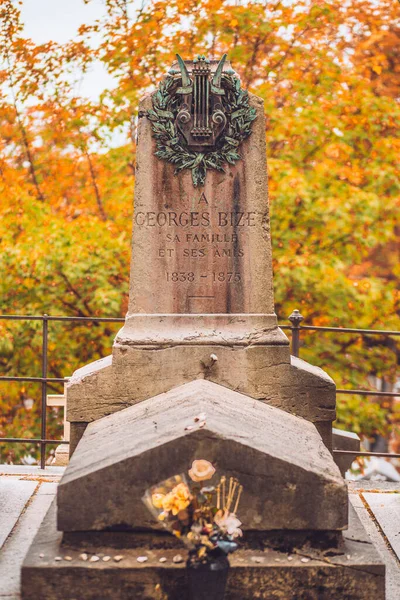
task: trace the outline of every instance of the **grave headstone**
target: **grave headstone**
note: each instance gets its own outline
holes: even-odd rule
[[[262,100],[245,92],[225,57],[219,62],[200,57],[185,63],[180,57],[156,91],[140,103],[130,297],[126,322],[114,341],[112,356],[76,371],[67,387],[67,417],[71,424],[72,458],[59,485],[57,497],[25,560],[22,570],[22,600],[113,599],[185,600],[188,593],[180,542],[162,531],[145,510],[140,498],[157,483],[186,471],[194,459],[206,459],[224,469],[231,482],[235,476],[245,485],[240,516],[246,536],[231,560],[227,593],[228,600],[317,597],[322,600],[384,598],[384,567],[353,511],[348,519],[347,487],[329,451],[335,410],[335,384],[323,371],[290,356],[288,340],[279,328],[274,310],[265,154],[265,125]]]

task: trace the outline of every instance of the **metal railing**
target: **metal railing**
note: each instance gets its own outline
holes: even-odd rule
[[[7,443],[31,443],[40,445],[40,466],[43,470],[46,465],[46,446],[49,444],[70,444],[65,440],[50,440],[46,438],[47,432],[47,417],[46,413],[47,403],[47,387],[49,382],[60,382],[64,383],[69,378],[48,377],[48,329],[50,321],[73,322],[124,322],[125,318],[87,317],[51,316],[45,314],[40,316],[14,315],[0,315],[0,320],[9,320],[42,321],[42,346],[41,369],[42,373],[41,377],[7,376],[0,376],[0,381],[33,382],[41,382],[41,412],[40,416],[41,424],[41,438],[0,438],[0,442]]]
[[[0,320],[7,320],[42,321],[42,338],[41,377],[9,376],[0,376],[0,381],[31,382],[41,382],[41,409],[40,413],[41,427],[41,438],[0,438],[0,442],[7,443],[28,443],[40,445],[40,465],[43,470],[46,465],[46,446],[52,444],[69,444],[67,440],[59,440],[47,439],[47,419],[46,415],[47,401],[47,391],[48,383],[65,382],[69,378],[48,377],[48,348],[49,322],[53,321],[62,322],[87,322],[96,323],[107,322],[112,323],[125,322],[125,318],[91,317],[57,316],[50,316],[46,314],[40,316],[16,315],[0,315]],[[347,333],[356,333],[362,335],[373,335],[400,336],[400,331],[360,329],[336,327],[306,326],[300,325],[304,318],[297,309],[289,317],[290,325],[280,325],[281,329],[291,330],[291,352],[295,357],[299,357],[300,349],[301,331],[313,331]],[[400,393],[371,390],[345,389],[336,389],[337,394],[352,394],[370,396],[377,396],[400,397]],[[361,456],[383,456],[391,458],[400,458],[400,454],[390,453],[380,453],[357,451],[334,450],[334,454]]]

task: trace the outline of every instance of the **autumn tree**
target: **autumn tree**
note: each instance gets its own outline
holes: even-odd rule
[[[307,324],[398,329],[399,305],[399,123],[399,17],[397,0],[300,1],[233,2],[218,0],[164,0],[144,2],[139,9],[132,0],[104,0],[104,16],[94,23],[83,24],[69,44],[37,44],[25,38],[18,2],[0,0],[0,165],[1,313],[6,314],[57,314],[83,316],[123,316],[127,302],[129,253],[134,181],[136,114],[139,96],[153,88],[174,60],[176,52],[189,59],[200,52],[216,58],[227,52],[244,85],[265,100],[277,313],[282,323],[295,307],[306,315]],[[362,338],[358,335],[309,334],[303,338],[302,357],[325,368],[340,387],[370,388],[369,374],[395,381],[400,349],[394,338]],[[91,326],[79,324],[52,324],[50,334],[50,373],[57,377],[68,376],[78,366],[109,353],[115,328],[96,323]],[[1,322],[0,357],[3,374],[34,375],[39,373],[40,341],[37,322]],[[0,384],[1,432],[3,436],[38,436],[39,392],[34,385]],[[369,435],[387,430],[389,417],[377,404],[353,395],[339,402],[339,423]],[[78,83],[99,60],[115,82],[96,101],[81,96]],[[34,409],[27,415],[20,402],[27,393],[35,399]],[[50,417],[50,435],[60,435],[59,416]],[[20,458],[21,449],[3,448],[4,458]]]

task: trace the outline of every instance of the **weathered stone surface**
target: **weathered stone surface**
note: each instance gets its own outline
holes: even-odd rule
[[[314,422],[317,426],[327,424],[324,431],[320,431],[326,445],[330,448],[331,423],[335,418],[335,385],[331,378],[320,369],[290,355],[289,348],[265,346],[231,347],[218,345],[208,346],[179,346],[167,348],[151,349],[114,345],[113,356],[90,364],[76,371],[66,387],[67,401],[67,419],[72,422],[90,422],[196,379],[206,379],[235,390]],[[71,428],[71,450],[76,446],[74,439],[75,426]],[[215,363],[209,358],[213,353],[218,359]]]
[[[194,458],[205,458],[217,464],[219,471],[239,478],[245,489],[241,506],[241,517],[247,529],[319,529],[332,530],[344,528],[347,523],[347,489],[333,460],[312,423],[208,381],[197,380],[88,425],[59,486],[58,495],[58,528],[64,531],[99,529],[115,526],[138,527],[153,527],[155,523],[140,500],[148,487],[174,474],[185,472]],[[202,428],[194,422],[194,416],[206,412],[206,425]]]
[[[398,559],[400,561],[400,494],[389,494],[363,493],[364,498],[368,504],[372,512]]]
[[[0,549],[17,522],[23,508],[37,487],[37,482],[29,481],[20,482],[14,478],[6,477],[0,477],[0,513],[1,517],[0,522]]]
[[[71,457],[77,446],[87,426],[87,422],[75,422],[71,423],[70,432],[69,457]]]
[[[391,491],[398,491],[398,485],[387,482],[376,481],[372,482],[368,481],[356,482],[351,481],[349,484],[349,498],[351,505],[350,509],[355,509],[357,516],[361,523],[370,541],[385,564],[385,600],[398,600],[400,597],[400,577],[399,560],[389,546],[386,538],[377,525],[376,521],[362,496],[361,491],[354,491],[361,483],[367,487],[373,483],[373,487],[378,495],[383,495],[382,492],[389,491],[388,486],[391,486]]]
[[[19,600],[21,567],[24,558],[38,531],[40,525],[47,512],[56,492],[56,484],[52,482],[24,481],[17,477],[9,477],[6,479],[13,480],[13,490],[20,490],[19,498],[23,497],[28,485],[32,483],[35,494],[29,498],[25,497],[26,504],[22,506],[16,500],[14,493],[8,494],[8,504],[19,511],[18,518],[16,524],[0,552],[0,600]],[[0,513],[0,525],[4,520],[7,514],[3,509]],[[3,485],[5,478],[1,478],[0,489],[4,489],[8,486]]]
[[[274,314],[270,233],[267,194],[265,119],[262,99],[252,95],[249,102],[256,109],[257,117],[252,126],[252,134],[240,147],[241,160],[234,165],[227,165],[226,172],[208,171],[204,188],[193,188],[190,171],[186,170],[175,176],[174,166],[154,157],[155,141],[152,135],[151,124],[145,116],[148,109],[152,107],[151,96],[147,94],[139,104],[138,144],[135,187],[135,199],[130,299],[126,328],[134,334],[130,319],[139,314],[211,314],[268,315]]]
[[[177,551],[186,558],[186,551],[183,547],[163,547],[154,535],[152,543],[142,546],[134,540],[138,534],[132,534],[132,544],[118,550],[108,539],[104,545],[93,545],[87,541],[78,546],[62,543],[63,535],[56,530],[56,508],[53,504],[30,549],[22,568],[22,600],[99,600],[99,589],[103,600],[129,600],[136,598],[143,600],[188,600],[188,592],[184,562],[175,565],[172,560]],[[308,547],[294,549],[290,555],[267,548],[255,550],[247,547],[245,538],[241,549],[232,555],[226,600],[371,600],[385,600],[384,581],[385,568],[352,510],[350,514],[350,527],[346,533],[339,553]],[[83,547],[88,555],[124,555],[120,562],[111,561],[84,562],[79,557]],[[70,556],[72,561],[55,561],[55,556]],[[138,556],[148,556],[146,563],[137,563]],[[167,558],[165,562],[159,563],[160,557]]]
[[[60,445],[56,447],[53,460],[51,465],[58,466],[65,466],[68,464],[70,451],[69,450],[69,444],[60,444]]]

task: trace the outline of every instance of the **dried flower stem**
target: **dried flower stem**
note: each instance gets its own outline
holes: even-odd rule
[[[229,511],[233,503],[237,488],[237,487],[239,484],[238,480],[234,479],[233,482],[232,489],[229,498],[227,509]]]
[[[243,486],[241,484],[238,491],[238,494],[235,506],[233,512],[235,515],[237,512],[238,508],[241,495],[241,494],[243,490]]]
[[[221,476],[222,494],[222,509],[225,510],[226,508],[226,495],[225,493],[226,489],[225,488],[226,478],[224,475],[222,478]]]
[[[231,501],[233,485],[234,480],[233,477],[230,477],[229,484],[229,488],[227,502],[227,510],[229,510],[230,505]]]

